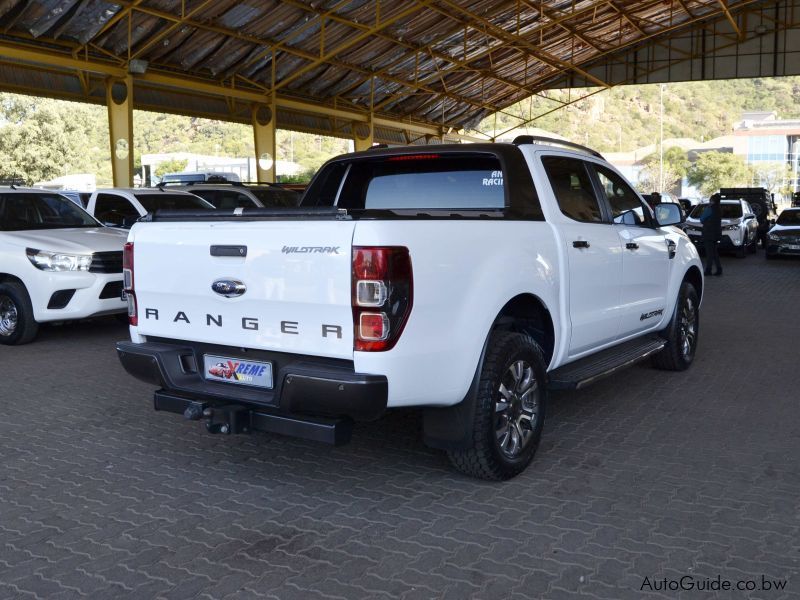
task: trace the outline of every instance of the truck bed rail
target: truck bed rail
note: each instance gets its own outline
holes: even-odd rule
[[[262,221],[287,219],[330,220],[350,220],[351,216],[347,212],[347,210],[334,207],[301,207],[273,208],[247,207],[245,208],[205,210],[158,210],[139,219],[139,222],[170,222],[193,221]]]

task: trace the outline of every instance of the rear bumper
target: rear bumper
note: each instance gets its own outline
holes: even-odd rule
[[[350,361],[251,350],[246,352],[232,347],[195,343],[151,341],[139,344],[124,341],[117,343],[118,355],[123,366],[131,375],[161,388],[159,393],[212,406],[231,405],[243,405],[273,415],[343,418],[365,421],[378,419],[386,410],[388,391],[387,379],[383,376],[356,373]],[[273,385],[272,390],[206,380],[202,371],[204,354],[272,363]]]

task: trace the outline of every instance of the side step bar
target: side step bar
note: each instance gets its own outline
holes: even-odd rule
[[[666,340],[657,335],[649,335],[625,343],[565,365],[556,369],[549,374],[549,388],[558,390],[573,389],[579,389],[629,366],[641,361],[662,350],[666,344]]]
[[[204,419],[209,433],[230,434],[257,431],[280,434],[335,445],[342,445],[349,442],[352,434],[352,422],[348,419],[334,419],[301,417],[272,413],[246,405],[203,402],[185,398],[159,389],[154,395],[154,410],[183,414],[186,419],[193,420]]]

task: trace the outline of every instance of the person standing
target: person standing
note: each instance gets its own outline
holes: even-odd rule
[[[705,253],[705,275],[712,275],[712,266],[716,269],[713,275],[722,275],[722,269],[718,249],[718,245],[722,237],[721,221],[720,198],[720,194],[715,194],[711,196],[710,202],[701,215],[700,220],[702,224],[702,238],[704,243]]]

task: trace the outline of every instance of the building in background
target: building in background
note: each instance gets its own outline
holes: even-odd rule
[[[638,184],[641,180],[646,158],[659,152],[659,146],[656,142],[632,151],[604,153],[604,157],[621,172],[631,183]],[[663,141],[664,150],[677,147],[685,151],[688,159],[692,163],[703,153],[712,151],[725,153],[729,153],[733,151],[734,140],[732,135],[728,135],[701,142],[690,138],[668,138]],[[700,191],[690,185],[685,177],[680,182],[678,193],[679,197],[697,198],[701,197]]]
[[[743,157],[748,164],[757,167],[771,163],[781,163],[787,166],[785,177],[777,184],[777,188],[793,191],[798,191],[798,157],[800,153],[800,119],[780,120],[775,112],[747,112],[743,113],[740,121],[733,125],[733,153]]]

